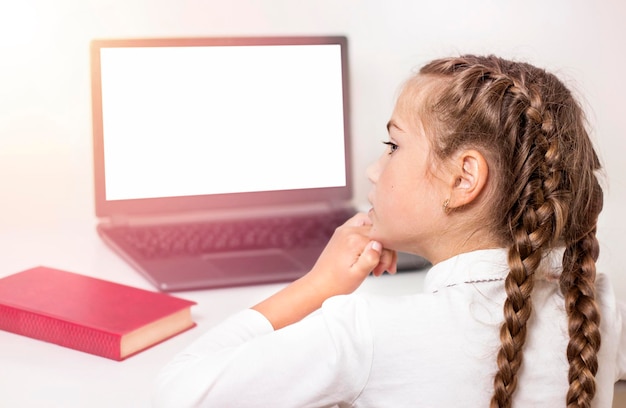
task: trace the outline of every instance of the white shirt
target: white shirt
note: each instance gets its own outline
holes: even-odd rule
[[[163,369],[156,382],[155,406],[258,407],[292,408],[337,406],[342,407],[487,407],[492,395],[503,303],[506,296],[502,282],[508,272],[505,249],[477,251],[460,255],[433,266],[426,276],[425,293],[395,297],[354,294],[329,298],[320,310],[300,322],[276,331],[263,315],[253,310],[244,310],[207,332]],[[568,339],[564,301],[554,276],[560,271],[551,264],[537,277],[533,294],[533,313],[528,323],[528,332],[513,405],[520,407],[563,407],[568,386],[567,375],[569,367],[565,352]],[[594,407],[610,407],[615,381],[626,377],[626,305],[616,302],[606,276],[598,275],[597,296],[602,312],[602,342]]]

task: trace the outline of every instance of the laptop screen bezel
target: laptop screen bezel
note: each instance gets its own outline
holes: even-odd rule
[[[190,211],[205,211],[222,209],[285,205],[302,203],[325,202],[341,203],[352,199],[352,172],[350,118],[350,102],[347,36],[330,36],[217,37],[178,38],[92,39],[90,46],[92,105],[94,182],[95,212],[97,217],[109,217],[135,215],[168,214]],[[343,97],[343,114],[346,186],[337,187],[222,194],[116,200],[106,200],[106,194],[101,71],[101,50],[105,48],[130,47],[172,47],[260,45],[306,45],[309,44],[340,44],[341,54]]]

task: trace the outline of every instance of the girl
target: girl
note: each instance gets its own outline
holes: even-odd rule
[[[564,85],[554,76],[530,65],[493,57],[466,56],[432,61],[404,84],[388,126],[389,138],[385,153],[367,172],[373,186],[368,198],[373,207],[368,214],[358,214],[338,228],[311,272],[251,309],[240,312],[205,334],[164,368],[159,377],[155,403],[162,406],[261,407],[511,407],[610,407],[615,380],[626,378],[626,307],[615,300],[606,277],[595,273],[599,249],[595,231],[603,197],[596,175],[601,166],[585,129],[582,110]],[[398,297],[371,296],[351,294],[370,273],[395,272],[395,249],[419,254],[433,263],[425,282],[425,293]]]

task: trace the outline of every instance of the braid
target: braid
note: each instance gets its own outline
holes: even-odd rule
[[[593,285],[595,273],[595,263],[589,259],[583,259],[578,262],[574,262],[579,271],[570,271],[565,275],[579,275],[570,282],[562,282],[571,279],[567,277],[561,279],[569,320],[569,329],[570,339],[567,350],[567,356],[570,366],[568,377],[570,386],[567,396],[567,407],[589,407],[596,390],[594,377],[598,368],[597,354],[601,342],[599,328],[600,317],[594,294],[595,290]],[[597,246],[597,242],[594,236],[591,234],[581,242],[581,246]],[[571,252],[578,252],[585,258],[590,258],[585,252],[575,248],[567,250],[566,257],[577,257]]]
[[[595,262],[599,253],[599,247],[596,235],[597,216],[602,206],[601,191],[597,183],[594,190],[597,201],[590,206],[590,229],[580,240],[576,240],[566,248],[563,262],[564,266],[560,281],[562,291],[565,295],[565,303],[569,324],[568,328],[570,339],[567,350],[567,356],[570,366],[568,377],[570,386],[567,396],[567,406],[572,408],[577,407],[589,407],[596,390],[594,377],[598,369],[597,353],[600,347],[601,341],[599,328],[600,318],[599,308],[595,300],[595,289],[594,284],[596,272]]]
[[[517,161],[513,166],[519,176],[514,182],[521,190],[509,213],[508,224],[513,243],[509,248],[508,261],[510,271],[505,280],[506,299],[503,307],[505,319],[500,331],[501,347],[497,356],[498,371],[494,379],[494,393],[491,403],[491,407],[510,407],[512,395],[517,385],[517,374],[522,362],[522,351],[526,336],[526,325],[532,310],[531,294],[534,284],[534,274],[542,260],[544,249],[549,247],[554,239],[555,230],[559,228],[556,208],[560,208],[560,204],[554,193],[554,186],[559,184],[553,178],[560,173],[553,168],[559,164],[550,158],[552,150],[545,131],[550,128],[549,123],[544,125],[543,107],[540,97],[531,90],[526,90],[523,84],[512,80],[514,84],[508,91],[517,102],[512,103],[527,107],[522,115],[518,117],[518,125],[521,129],[518,136]]]
[[[527,64],[508,61],[494,57],[463,56],[459,58],[436,60],[420,69],[420,74],[451,78],[451,82],[442,82],[429,113],[437,138],[433,142],[435,154],[442,158],[448,157],[458,149],[469,146],[484,151],[498,174],[490,201],[494,205],[491,220],[485,221],[508,249],[508,263],[510,271],[505,280],[506,299],[503,307],[504,321],[500,329],[500,341],[491,407],[510,407],[517,384],[517,374],[521,366],[528,321],[531,315],[534,276],[545,254],[556,246],[565,245],[561,289],[565,296],[565,307],[568,317],[570,339],[566,355],[570,364],[569,376],[568,407],[588,407],[595,393],[594,377],[597,370],[597,354],[600,343],[598,306],[595,301],[595,265],[598,255],[598,243],[595,236],[597,217],[602,205],[602,191],[593,172],[600,166],[583,124],[582,111],[566,88],[555,76]]]

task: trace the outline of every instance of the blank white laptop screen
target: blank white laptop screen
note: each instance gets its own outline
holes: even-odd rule
[[[342,82],[341,50],[339,44],[309,44],[305,45],[150,47],[103,48],[100,55],[101,65],[102,107],[106,200],[117,200],[346,186],[346,174]]]

